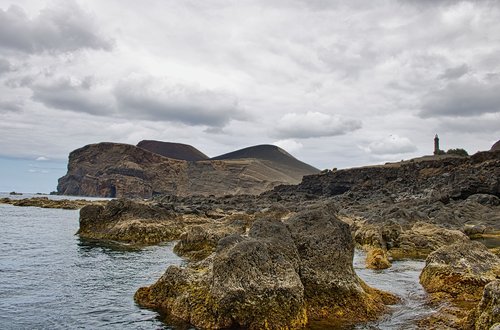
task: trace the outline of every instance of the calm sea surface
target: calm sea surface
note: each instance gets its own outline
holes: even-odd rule
[[[81,239],[75,235],[78,228],[78,211],[22,207],[0,204],[0,329],[173,329],[163,322],[159,314],[136,306],[133,300],[133,296],[138,287],[154,283],[169,265],[183,263],[172,251],[172,245],[136,248],[120,244],[96,242]],[[357,272],[368,284],[398,294],[402,299],[402,304],[393,307],[393,313],[377,323],[357,326],[356,329],[412,329],[414,320],[432,311],[425,302],[425,294],[418,282],[418,277],[424,262],[414,261],[396,262],[390,270],[376,271],[364,269],[362,252],[356,252],[354,264]],[[312,325],[312,329],[329,328],[323,325]],[[25,195],[17,198],[29,197]]]

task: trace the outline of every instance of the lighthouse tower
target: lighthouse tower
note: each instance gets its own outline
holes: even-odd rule
[[[439,138],[437,134],[436,133],[434,140],[434,155],[439,155],[440,153],[439,142]]]

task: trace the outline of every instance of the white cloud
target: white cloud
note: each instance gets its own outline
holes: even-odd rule
[[[273,132],[276,136],[286,138],[307,138],[333,136],[342,135],[355,130],[361,128],[361,121],[345,118],[338,115],[331,115],[319,112],[313,112],[309,111],[303,114],[297,113],[289,113],[283,116],[278,122],[276,128],[276,132]]]
[[[39,161],[47,161],[50,159],[44,156],[40,156],[38,157],[34,160]]]
[[[377,155],[390,155],[410,153],[416,151],[417,147],[411,142],[409,138],[405,137],[401,137],[394,134],[376,141],[374,141],[367,145],[362,147],[362,149],[370,153]]]

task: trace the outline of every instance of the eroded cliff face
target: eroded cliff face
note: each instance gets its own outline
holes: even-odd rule
[[[100,143],[86,146],[70,153],[67,174],[59,180],[58,193],[65,195],[73,195],[111,197],[149,198],[157,194],[168,194],[180,196],[199,195],[258,194],[284,183],[293,184],[299,183],[303,175],[310,174],[312,171],[298,172],[284,172],[271,161],[255,159],[214,160],[190,161],[171,159],[132,145],[113,143]]]
[[[484,193],[500,196],[500,151],[491,151],[489,152],[480,152],[470,157],[450,156],[430,156],[398,163],[393,163],[377,166],[369,166],[342,170],[324,171],[319,174],[305,176],[302,182],[297,186],[284,186],[276,187],[275,191],[279,193],[303,194],[326,197],[339,195],[350,191],[359,195],[364,193],[371,194],[380,192],[394,195],[396,200],[423,198],[446,201],[450,199],[464,199],[473,194]]]

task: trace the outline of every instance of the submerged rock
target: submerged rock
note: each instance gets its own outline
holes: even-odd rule
[[[370,249],[367,253],[366,260],[366,267],[370,269],[386,269],[392,266],[388,258],[386,253],[383,249],[377,248],[372,248],[374,249]]]
[[[251,329],[294,329],[303,327],[311,319],[322,318],[349,321],[362,321],[376,318],[386,311],[385,304],[395,302],[396,298],[390,294],[369,287],[356,276],[352,264],[354,248],[348,225],[338,220],[328,208],[323,207],[303,211],[284,222],[270,217],[258,219],[251,227],[247,236],[233,234],[219,240],[215,252],[200,262],[192,263],[185,268],[171,266],[157,282],[149,287],[141,288],[136,292],[135,299],[140,305],[161,310],[201,328],[216,329],[235,327]]]

